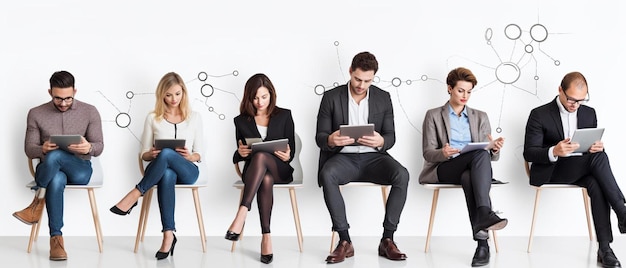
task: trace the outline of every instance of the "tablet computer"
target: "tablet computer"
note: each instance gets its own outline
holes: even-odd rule
[[[162,150],[164,148],[176,149],[180,148],[184,148],[186,140],[184,139],[156,139],[154,143],[154,147],[158,150]]]
[[[260,138],[245,138],[245,145],[249,145],[249,146],[255,143],[262,142],[264,141]]]
[[[67,150],[67,147],[71,144],[77,144],[81,143],[82,139],[82,135],[51,135],[50,138],[50,142],[54,143],[61,149]]]
[[[597,141],[601,140],[604,130],[604,128],[587,128],[583,129],[576,129],[570,140],[571,143],[577,143],[581,146],[576,150],[572,153],[579,153],[579,154],[588,152],[592,144]]]
[[[272,153],[276,151],[286,151],[288,146],[288,140],[289,139],[286,138],[282,139],[267,141],[252,143],[251,146],[252,152],[258,152],[260,151]]]
[[[364,136],[373,136],[374,134],[374,124],[367,124],[363,125],[340,125],[340,135],[343,136],[348,136],[356,140]]]
[[[487,149],[490,143],[491,142],[470,142],[463,147],[460,152],[452,156],[453,157],[455,157],[461,154],[462,154],[476,150],[483,150]]]

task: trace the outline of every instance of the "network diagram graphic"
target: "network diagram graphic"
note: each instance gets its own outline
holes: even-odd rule
[[[484,40],[497,60],[497,64],[491,65],[465,57],[456,55],[448,58],[447,66],[460,66],[451,62],[459,58],[488,70],[492,75],[492,79],[478,86],[473,91],[477,92],[488,87],[500,87],[499,97],[493,94],[491,98],[499,98],[499,110],[495,132],[502,133],[501,123],[507,90],[519,90],[538,99],[538,83],[541,78],[540,72],[546,60],[557,68],[562,62],[541,46],[548,41],[550,35],[562,33],[551,33],[544,24],[536,23],[525,29],[518,24],[510,23],[504,27],[502,35],[498,34],[493,28],[487,28],[484,33]],[[399,77],[394,77],[390,79],[384,79],[379,76],[375,76],[373,84],[384,89],[394,89],[400,110],[412,128],[421,133],[420,127],[410,119],[416,113],[410,110],[416,106],[415,99],[404,95],[415,94],[411,91],[407,91],[407,87],[416,86],[422,87],[431,83],[445,86],[445,81],[434,78],[426,74],[421,74],[415,78],[403,79]],[[346,82],[332,82],[332,84],[316,84],[313,89],[315,95],[322,96],[324,92]],[[343,70],[339,48],[340,42],[334,41],[338,66],[344,81],[349,80],[344,76],[348,73]],[[504,39],[504,43],[499,41],[497,49],[495,42],[496,38]]]
[[[493,74],[493,78],[490,82],[484,83],[473,90],[477,92],[488,87],[497,86],[501,86],[499,114],[495,131],[498,133],[502,132],[501,124],[506,92],[510,89],[518,90],[531,95],[539,99],[538,92],[538,83],[541,78],[540,71],[542,66],[539,62],[547,59],[556,67],[561,66],[561,61],[557,59],[541,47],[548,39],[549,36],[556,33],[549,32],[547,27],[540,23],[535,23],[526,30],[516,23],[510,23],[504,27],[502,34],[506,43],[502,45],[509,47],[504,49],[505,53],[503,53],[494,46],[494,40],[497,35],[492,28],[487,28],[484,33],[485,44],[490,47],[492,52],[498,60],[497,65],[489,65],[465,57],[457,56],[451,57],[449,61],[457,57],[464,59],[483,68],[490,70]]]
[[[215,97],[215,93],[222,93],[233,97],[237,104],[239,102],[239,98],[232,92],[215,86],[209,79],[223,78],[221,77],[231,76],[235,77],[239,75],[239,71],[235,70],[230,73],[221,75],[211,75],[203,71],[199,72],[196,78],[185,82],[190,96],[190,101],[201,103],[208,112],[213,114],[220,120],[226,120],[226,115],[217,111],[210,103],[210,99]],[[138,97],[148,95],[154,96],[155,92],[138,92],[130,90],[125,93],[124,97],[128,100],[126,109],[122,109],[117,105],[101,91],[95,91],[115,109],[116,113],[114,119],[102,120],[104,122],[114,123],[119,128],[128,130],[131,135],[140,143],[141,141],[139,136],[130,127],[133,122],[133,118],[131,115],[131,111],[133,107],[133,101]],[[189,86],[196,83],[196,80],[200,82],[201,86]],[[197,92],[193,90],[197,88]],[[199,97],[195,96],[199,93]]]

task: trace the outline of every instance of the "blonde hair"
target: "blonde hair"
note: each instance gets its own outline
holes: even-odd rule
[[[162,77],[157,87],[155,92],[156,98],[155,108],[153,112],[155,113],[155,120],[159,121],[163,119],[165,112],[166,108],[166,104],[164,100],[165,95],[168,89],[175,85],[181,86],[183,92],[182,97],[180,103],[178,107],[181,113],[183,121],[186,120],[190,112],[188,96],[188,92],[185,84],[182,78],[177,73],[173,72],[169,72]]]

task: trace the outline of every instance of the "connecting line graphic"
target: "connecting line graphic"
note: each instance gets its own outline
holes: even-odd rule
[[[409,123],[418,133],[422,134],[420,127],[415,125],[410,118],[407,110],[403,104],[403,99],[400,95],[400,88],[403,83],[410,87],[414,82],[426,82],[428,81],[437,82],[445,85],[445,82],[434,78],[430,78],[428,75],[422,74],[419,79],[408,79],[403,82],[399,77],[394,77],[391,81],[380,80],[380,78],[376,77],[377,83],[385,83],[387,86],[377,85],[381,88],[386,88],[393,87],[395,90],[398,103],[400,108],[406,119]]]
[[[225,120],[226,118],[225,114],[216,112],[214,107],[209,104],[209,98],[213,96],[216,90],[220,92],[226,93],[232,95],[239,104],[240,101],[236,94],[232,92],[215,87],[210,83],[206,81],[210,78],[219,78],[229,76],[237,76],[240,74],[236,69],[232,72],[227,74],[219,75],[210,75],[203,71],[198,73],[197,78],[196,78],[185,83],[188,84],[195,81],[199,81],[203,83],[199,90],[201,95],[204,97],[204,100],[197,98],[193,100],[203,103],[208,111],[217,115],[220,120]]]
[[[314,93],[319,96],[323,96],[323,95],[327,89],[331,89],[338,86],[344,82],[338,82],[336,81],[331,84],[333,85],[328,85],[318,84],[314,86]],[[334,44],[336,52],[337,60],[339,71],[343,79],[343,81],[347,81],[347,78],[345,77],[345,73],[343,69],[339,49],[339,45],[340,45],[339,41],[336,41],[332,44]]]
[[[133,98],[137,95],[154,95],[154,93],[135,93],[131,91],[126,91],[126,97],[129,101],[128,109],[125,111],[123,111],[114,104],[110,99],[105,96],[103,92],[97,91],[101,96],[115,108],[118,113],[114,120],[101,120],[104,122],[114,122],[119,128],[123,128],[127,129],[136,140],[141,143],[140,139],[129,127],[132,121],[132,117],[130,115],[130,111],[132,106],[132,102]]]
[[[502,130],[501,125],[505,97],[507,89],[511,88],[516,89],[534,96],[539,99],[538,93],[539,69],[539,62],[537,54],[542,55],[550,59],[555,66],[560,66],[561,62],[553,57],[540,47],[547,40],[549,35],[558,34],[549,32],[546,26],[537,22],[529,28],[526,32],[518,24],[508,24],[504,29],[504,36],[511,42],[510,53],[509,55],[502,56],[495,47],[492,41],[494,37],[494,32],[492,28],[487,28],[484,35],[486,43],[491,49],[497,58],[499,62],[497,66],[490,66],[468,58],[460,56],[454,56],[448,59],[448,63],[453,58],[458,57],[485,68],[492,70],[494,75],[493,80],[479,87],[474,89],[474,93],[482,89],[489,87],[496,83],[502,84],[502,90],[498,120],[498,126],[495,131],[501,134]],[[524,78],[534,80],[534,89],[528,89],[517,85]],[[532,70],[527,71],[525,70],[532,67]]]

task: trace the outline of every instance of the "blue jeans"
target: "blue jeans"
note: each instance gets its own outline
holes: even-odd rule
[[[175,184],[192,184],[196,182],[199,175],[199,169],[195,164],[187,160],[174,150],[165,147],[156,158],[149,163],[145,170],[143,179],[135,186],[143,194],[157,184],[157,194],[162,225],[162,232],[171,230],[175,231],[174,213],[175,201]]]
[[[50,236],[62,235],[61,229],[63,225],[64,193],[65,186],[68,184],[72,185],[84,185],[88,184],[92,174],[92,170],[91,161],[81,159],[68,152],[59,149],[48,152],[44,159],[36,166],[35,179],[37,187],[46,188],[46,206],[49,222]]]

